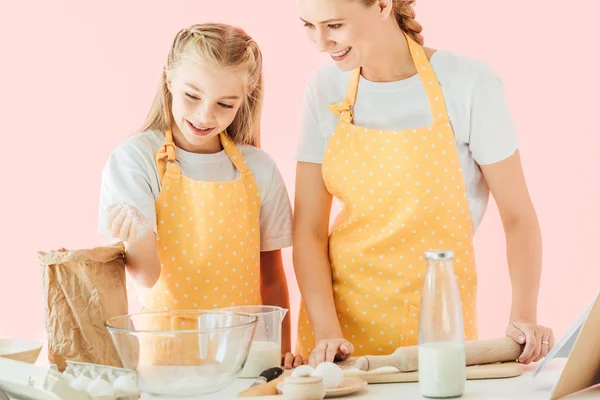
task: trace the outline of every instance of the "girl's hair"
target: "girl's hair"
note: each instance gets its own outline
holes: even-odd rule
[[[176,35],[163,70],[159,85],[148,115],[140,131],[156,130],[163,132],[174,123],[171,110],[172,102],[172,96],[167,85],[167,79],[170,72],[177,67],[185,59],[190,59],[219,68],[229,68],[246,74],[246,97],[226,132],[236,144],[248,144],[260,147],[260,124],[263,96],[262,54],[256,42],[241,29],[223,24],[198,24],[182,30]]]
[[[416,0],[393,0],[393,10],[398,24],[401,29],[416,42],[421,45],[424,45],[424,40],[421,34],[422,30],[422,26],[415,20],[415,12],[413,6]],[[359,0],[366,6],[371,6],[379,0]]]

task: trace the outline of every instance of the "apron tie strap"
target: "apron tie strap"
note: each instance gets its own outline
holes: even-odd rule
[[[162,183],[167,166],[167,162],[175,163],[176,155],[176,148],[172,139],[172,131],[168,128],[165,133],[166,138],[165,142],[159,149],[155,155],[155,161],[156,161],[160,180]]]

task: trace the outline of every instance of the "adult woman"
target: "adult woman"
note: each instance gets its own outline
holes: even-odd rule
[[[541,266],[541,234],[522,171],[516,137],[504,98],[502,85],[492,70],[481,62],[449,52],[422,47],[421,27],[414,19],[413,0],[300,0],[301,16],[308,34],[321,52],[329,52],[335,63],[314,73],[307,90],[302,121],[302,137],[298,153],[294,241],[295,268],[303,300],[299,323],[297,352],[310,357],[311,364],[345,358],[352,354],[390,354],[396,347],[417,344],[419,293],[425,273],[424,252],[435,246],[455,251],[454,264],[463,306],[466,340],[477,339],[475,296],[477,284],[472,237],[483,217],[490,190],[499,206],[507,241],[507,255],[513,291],[511,315],[506,334],[526,345],[519,360],[525,364],[545,356],[555,341],[551,330],[537,324],[536,312]],[[332,196],[343,202],[343,209],[328,234]]]

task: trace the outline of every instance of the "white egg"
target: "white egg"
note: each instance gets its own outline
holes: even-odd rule
[[[295,368],[292,372],[291,377],[307,377],[311,375],[315,370],[311,366],[307,365],[302,365],[300,366]]]
[[[109,382],[112,386],[113,385],[117,377],[111,370],[110,372],[106,372],[101,375],[102,379]]]
[[[324,386],[329,389],[337,388],[342,382],[344,378],[344,373],[342,369],[336,364],[329,362],[323,362],[317,366],[315,370],[311,375],[316,376],[322,377]]]
[[[80,391],[87,391],[88,387],[92,382],[92,381],[89,377],[82,375],[71,381],[70,386],[74,389]]]
[[[114,396],[114,390],[112,386],[106,381],[102,379],[98,378],[89,385],[87,390],[89,394],[93,397],[105,397]]]
[[[139,391],[138,387],[136,383],[132,377],[128,375],[124,375],[119,377],[114,381],[113,386],[115,390],[120,394],[126,394],[124,395],[133,394],[137,394]]]

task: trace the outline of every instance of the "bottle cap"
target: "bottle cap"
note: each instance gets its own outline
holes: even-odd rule
[[[450,250],[430,250],[425,252],[425,256],[427,260],[449,260],[453,259],[454,255],[454,252]]]

